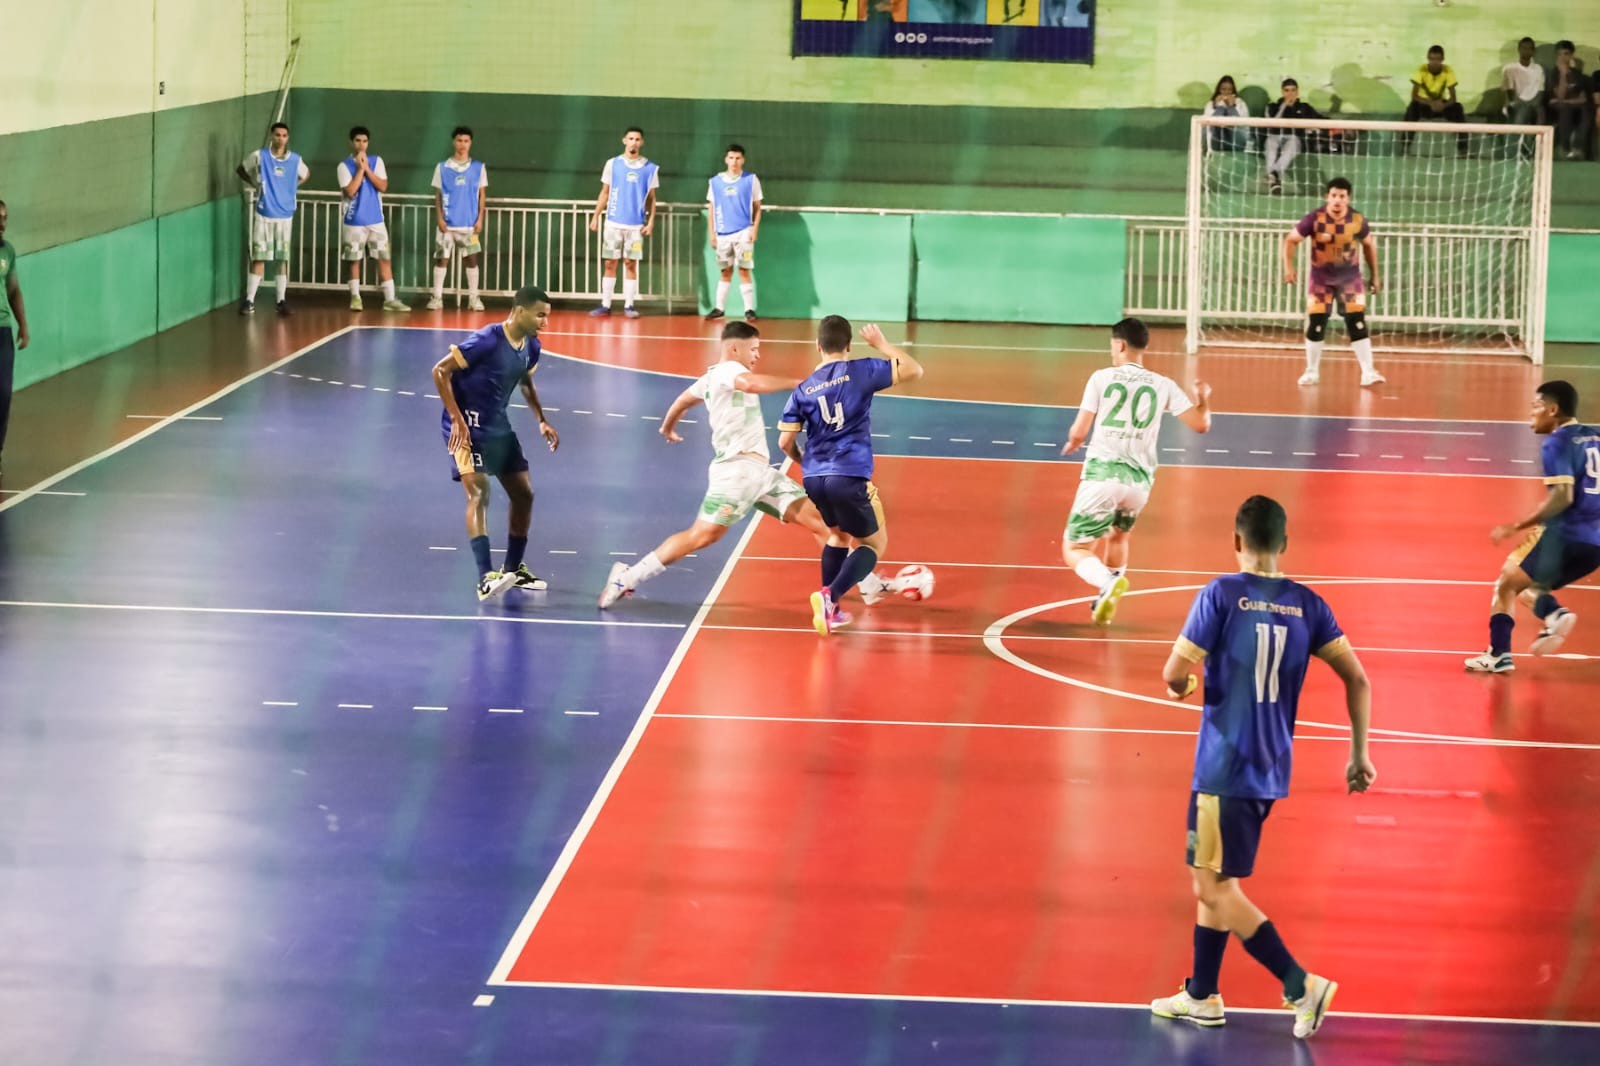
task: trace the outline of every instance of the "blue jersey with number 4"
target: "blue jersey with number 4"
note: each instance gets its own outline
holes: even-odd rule
[[[806,477],[829,475],[870,478],[873,472],[870,414],[873,395],[892,386],[897,380],[896,365],[879,357],[854,357],[823,363],[794,390],[786,404],[779,425],[780,431],[803,431],[806,435],[803,469]]]
[[[1566,540],[1590,544],[1600,545],[1600,426],[1573,423],[1561,426],[1547,437],[1541,448],[1545,485],[1569,484],[1573,485],[1573,504],[1550,523]]]
[[[1205,663],[1204,700],[1192,787],[1195,791],[1240,798],[1275,799],[1287,796],[1292,764],[1291,747],[1299,697],[1311,655],[1332,660],[1350,649],[1328,605],[1314,591],[1285,577],[1242,573],[1215,578],[1196,596],[1175,651],[1191,661]]]
[[[451,378],[451,386],[473,440],[513,433],[507,408],[522,379],[534,370],[540,358],[541,344],[537,337],[528,337],[520,349],[514,346],[505,335],[503,324],[494,324],[476,331],[456,346],[466,367],[459,366]],[[452,425],[447,408],[442,415],[442,426],[447,435]]]

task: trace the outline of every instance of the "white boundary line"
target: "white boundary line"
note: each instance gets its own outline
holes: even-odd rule
[[[194,614],[332,618],[367,620],[489,622],[532,625],[563,625],[622,628],[680,629],[686,625],[680,622],[652,622],[617,620],[531,617],[508,615],[467,615],[330,611],[302,609],[272,609],[153,605],[0,600],[0,608],[29,608],[91,610],[115,612],[157,612]]]
[[[904,1002],[991,1006],[1026,1006],[1068,1008],[1099,1008],[1148,1011],[1150,1003],[969,997],[902,995],[773,989],[744,989],[533,981],[517,982],[507,981],[500,984],[511,987],[599,991],[734,996],[759,996],[785,998],[838,999],[883,1002]],[[1600,1022],[1585,1021],[1453,1016],[1425,1014],[1399,1014],[1335,1010],[1329,1016],[1394,1021],[1420,1021],[1517,1026],[1543,1026],[1582,1029],[1600,1029]],[[1289,1018],[1285,1008],[1230,1007],[1230,1012],[1270,1015]]]
[[[164,417],[150,426],[127,438],[86,458],[1,502],[0,511],[13,507],[103,459],[115,454],[141,441],[169,425],[184,419],[201,409],[257,379],[268,375],[303,355],[357,328],[353,325],[347,325],[272,363],[257,369],[205,397],[170,415]]]
[[[1246,466],[1207,463],[1163,464],[1163,469],[1216,470],[1230,470],[1258,472],[1268,471],[1289,474],[1338,474],[1354,476],[1377,476],[1487,479],[1532,481],[1536,474],[1505,474],[1454,472],[1418,469],[1408,470],[1387,470],[1362,466],[1344,469],[1283,466],[1274,465]],[[1070,467],[1080,465],[1081,461],[1060,458],[1037,459],[1014,456],[928,455],[907,453],[875,448],[875,458],[885,458],[949,462],[964,462],[1046,464]]]
[[[492,986],[509,984],[508,975],[522,953],[605,805],[643,736],[698,633],[760,523],[761,517],[758,512],[746,528],[690,623],[643,707],[632,729],[507,945],[486,984]]]

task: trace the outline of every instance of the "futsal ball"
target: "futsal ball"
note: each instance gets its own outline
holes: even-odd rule
[[[921,601],[931,598],[935,585],[934,571],[925,566],[913,564],[901,568],[895,576],[900,596],[911,601]]]

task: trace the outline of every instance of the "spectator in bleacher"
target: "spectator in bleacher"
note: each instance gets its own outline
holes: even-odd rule
[[[1427,54],[1427,62],[1418,68],[1411,78],[1412,90],[1411,99],[1402,119],[1407,122],[1438,120],[1459,123],[1465,123],[1465,112],[1457,97],[1458,80],[1451,67],[1444,62],[1444,49],[1439,45],[1432,45]],[[1468,150],[1467,134],[1463,132],[1457,138],[1458,155],[1465,156]],[[1409,152],[1411,134],[1402,134],[1400,139],[1401,153]]]
[[[1557,43],[1555,67],[1548,73],[1547,92],[1551,116],[1556,129],[1554,150],[1566,153],[1567,159],[1579,159],[1584,156],[1594,113],[1589,82],[1574,59],[1575,47],[1569,39]]]
[[[1265,141],[1266,177],[1271,195],[1277,195],[1282,193],[1281,179],[1301,150],[1307,135],[1301,131],[1290,128],[1268,129]],[[1314,120],[1325,117],[1308,103],[1300,99],[1297,80],[1286,77],[1281,84],[1282,97],[1267,106],[1266,117],[1273,118]]]
[[[0,200],[0,451],[3,451],[7,429],[13,388],[13,373],[16,350],[26,349],[29,343],[29,334],[16,265],[16,248],[3,238],[9,216],[5,202]],[[13,343],[12,318],[16,321],[16,335]],[[0,466],[0,476],[4,467]]]
[[[1224,74],[1217,83],[1212,96],[1205,106],[1203,113],[1207,116],[1249,117],[1249,110],[1245,101],[1238,97],[1234,79]],[[1247,148],[1250,130],[1243,127],[1212,127],[1209,131],[1209,145],[1213,151],[1241,151]]]
[[[1505,112],[1508,122],[1514,125],[1529,125],[1538,121],[1546,85],[1547,74],[1543,67],[1533,61],[1536,46],[1532,37],[1524,37],[1518,43],[1518,58],[1502,68],[1502,89],[1505,95]]]

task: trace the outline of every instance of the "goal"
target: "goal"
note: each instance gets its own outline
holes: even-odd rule
[[[1542,363],[1553,131],[1541,126],[1212,117],[1192,118],[1188,168],[1185,273],[1186,347],[1192,353],[1206,345],[1279,348],[1300,346],[1303,334],[1310,241],[1300,243],[1296,285],[1284,283],[1283,239],[1304,215],[1322,204],[1328,180],[1343,176],[1353,184],[1352,208],[1368,218],[1377,242],[1382,290],[1367,297],[1367,317],[1377,352],[1517,354]],[[1280,161],[1288,138],[1297,150],[1275,183],[1267,174],[1267,160]],[[1337,328],[1330,323],[1330,347],[1339,347]]]

